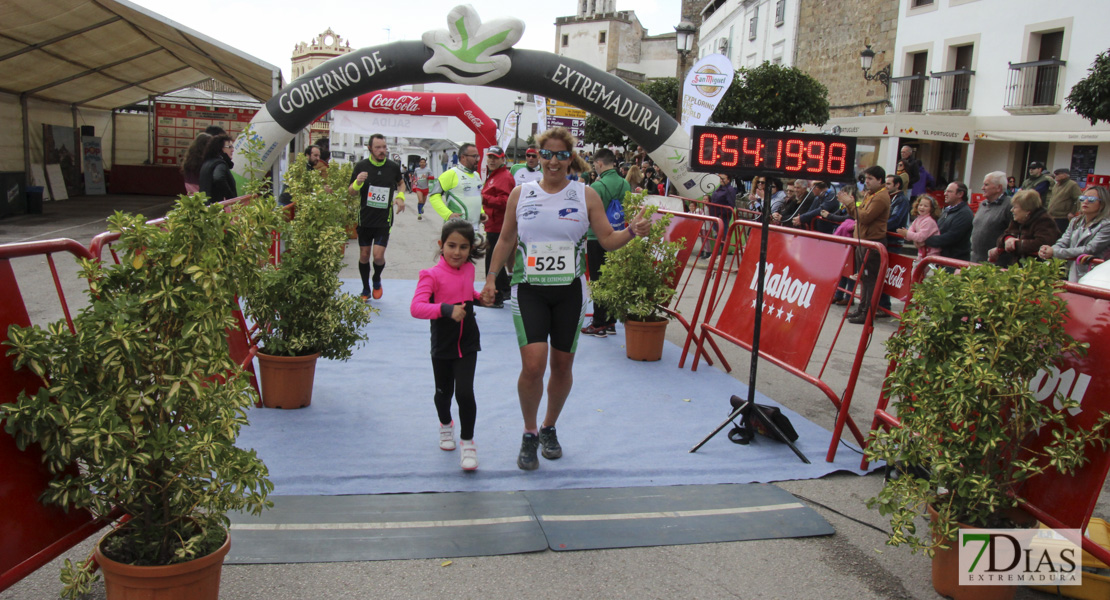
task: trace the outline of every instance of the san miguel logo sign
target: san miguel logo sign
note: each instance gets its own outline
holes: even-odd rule
[[[701,93],[708,97],[713,97],[721,93],[731,82],[731,76],[722,73],[711,65],[707,65],[692,74],[691,83],[698,88]]]

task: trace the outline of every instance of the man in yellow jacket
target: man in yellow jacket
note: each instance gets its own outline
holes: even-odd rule
[[[481,158],[475,144],[465,143],[459,149],[459,164],[445,171],[432,185],[428,200],[434,210],[446,221],[452,218],[459,218],[469,221],[477,231],[480,224],[487,218],[483,210],[481,193],[482,185],[481,176],[476,170]]]

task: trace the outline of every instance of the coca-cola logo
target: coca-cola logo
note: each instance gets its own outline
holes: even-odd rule
[[[367,108],[400,112],[417,113],[420,109],[420,96],[410,95],[402,95],[394,97],[384,97],[381,93],[376,93],[368,101]]]
[[[888,268],[885,279],[885,283],[895,288],[901,288],[904,284],[906,272],[906,268],[901,265],[895,265]]]
[[[474,115],[471,110],[465,110],[464,114],[475,126],[480,128],[484,125],[483,121],[475,116]]]

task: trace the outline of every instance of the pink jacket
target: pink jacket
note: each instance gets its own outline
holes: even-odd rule
[[[939,234],[940,231],[935,219],[930,215],[919,215],[911,224],[907,231],[905,238],[914,242],[918,250],[918,254],[920,258],[924,258],[925,256],[936,255],[940,253],[940,248],[937,247],[925,246],[924,241],[930,237]]]
[[[480,337],[472,305],[482,297],[474,287],[475,267],[471,262],[464,263],[459,269],[452,268],[442,256],[433,268],[420,271],[418,282],[410,308],[410,314],[416,318],[431,320],[431,357],[439,359],[456,358],[480,350]],[[465,304],[468,316],[459,324],[450,318],[454,305]]]

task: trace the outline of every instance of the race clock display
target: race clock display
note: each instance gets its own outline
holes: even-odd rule
[[[850,181],[855,179],[854,168],[856,141],[854,137],[705,126],[694,126],[690,159],[690,170],[696,172],[725,173],[739,179],[758,175],[809,179]]]

